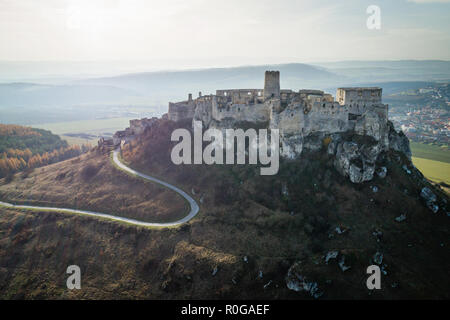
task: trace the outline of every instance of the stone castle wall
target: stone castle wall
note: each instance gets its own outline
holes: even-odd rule
[[[168,119],[175,121],[183,119],[191,119],[203,122],[204,127],[228,128],[239,122],[267,123],[270,128],[276,128],[280,130],[283,153],[289,157],[293,157],[302,150],[303,137],[317,133],[330,134],[354,130],[359,133],[366,132],[380,139],[384,139],[384,134],[375,132],[384,129],[388,116],[388,107],[381,102],[382,88],[338,88],[335,101],[332,95],[319,90],[304,89],[297,91],[280,89],[279,71],[265,71],[264,89],[237,89],[217,90],[215,95],[200,96],[193,101],[190,93],[187,101],[176,103],[169,103]],[[374,118],[381,124],[377,130]]]

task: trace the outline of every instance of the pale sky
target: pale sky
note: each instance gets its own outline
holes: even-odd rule
[[[135,60],[193,61],[206,65],[228,60],[231,64],[336,61],[343,60],[424,59],[439,59],[450,60],[450,0],[346,0],[338,1],[316,0],[311,1],[291,0],[138,0],[0,0],[0,60],[19,61],[90,61]],[[370,30],[365,26],[368,15],[365,11],[369,5],[378,5],[381,10],[381,30]]]

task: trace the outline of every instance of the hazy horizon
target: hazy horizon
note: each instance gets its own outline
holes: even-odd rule
[[[344,3],[337,3],[328,0],[304,1],[287,0],[274,3],[265,0],[231,1],[224,2],[199,0],[183,1],[104,0],[78,1],[64,0],[20,1],[0,0],[0,61],[35,62],[126,62],[153,64],[160,68],[200,68],[220,66],[235,66],[253,64],[308,63],[363,60],[450,60],[450,23],[448,18],[450,11],[450,0],[382,0],[377,2],[349,0]],[[366,25],[368,17],[367,8],[374,4],[380,7],[381,26],[379,30],[369,30]]]

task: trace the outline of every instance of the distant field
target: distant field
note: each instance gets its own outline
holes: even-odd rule
[[[118,130],[124,129],[129,126],[129,120],[134,118],[126,117],[121,118],[117,118],[103,119],[93,120],[73,121],[50,123],[33,125],[32,127],[41,128],[45,129],[50,130],[54,133],[60,135],[70,133],[87,133],[92,134],[113,133]]]
[[[416,167],[429,179],[435,182],[445,182],[446,184],[450,184],[450,163],[445,163],[443,162],[415,157],[413,157],[413,162]]]
[[[98,140],[99,139],[85,139],[81,138],[73,137],[62,135],[60,135],[61,139],[65,140],[67,141],[69,145],[90,145],[92,146],[96,144]]]
[[[133,117],[124,117],[120,118],[116,118],[92,120],[74,121],[60,122],[43,124],[33,125],[32,127],[40,128],[52,131],[52,133],[60,135],[64,139],[70,144],[96,144],[99,136],[109,136],[113,134],[118,130],[122,130],[129,126],[129,120],[134,119]],[[71,137],[66,134],[75,134],[77,133],[81,133],[93,135],[94,137],[88,139],[79,137]]]
[[[446,163],[450,163],[450,151],[448,148],[444,148],[432,145],[421,143],[414,142],[410,142],[411,149],[413,157],[438,161]]]

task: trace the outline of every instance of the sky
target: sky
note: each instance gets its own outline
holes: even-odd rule
[[[150,61],[160,65],[178,67],[192,67],[297,62],[319,62],[349,60],[450,59],[450,0],[343,0],[339,1],[317,0],[310,1],[288,0],[84,0],[0,0],[0,60],[18,61]],[[380,9],[380,29],[368,29],[366,22],[370,15],[366,11],[369,5],[377,5]]]

